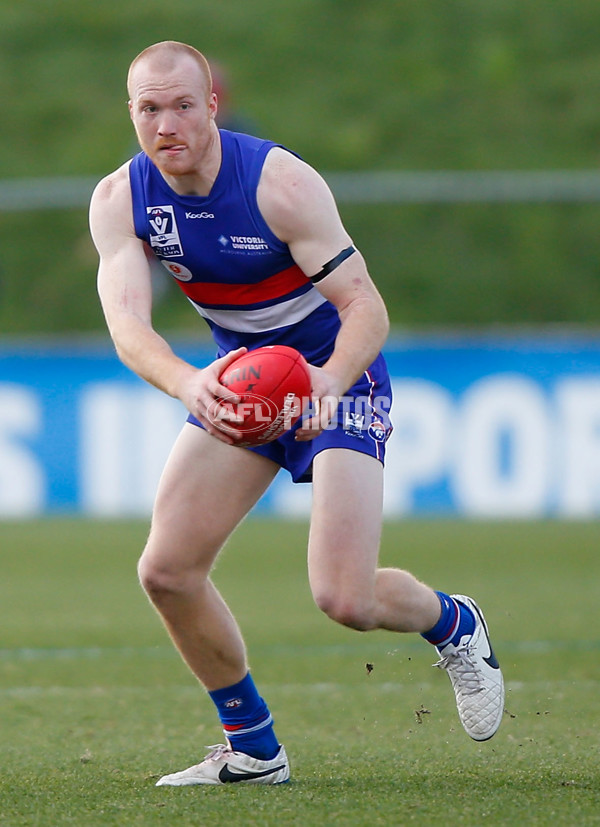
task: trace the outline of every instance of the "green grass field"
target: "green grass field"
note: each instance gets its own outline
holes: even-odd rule
[[[199,761],[206,745],[223,739],[210,703],[180,662],[137,584],[135,564],[147,530],[145,523],[60,520],[0,523],[3,572],[0,584],[0,825],[16,825],[195,825],[227,822],[242,825],[385,825],[459,823],[463,825],[600,825],[600,648],[597,635],[600,624],[600,524],[419,522],[386,523],[382,553],[383,564],[405,566],[437,588],[473,594],[484,608],[507,682],[506,716],[498,735],[487,744],[472,743],[459,726],[447,676],[431,667],[436,655],[420,638],[386,633],[362,634],[334,626],[313,607],[306,581],[304,555],[306,524],[247,520],[225,551],[214,576],[245,630],[254,675],[275,716],[277,732],[292,760],[293,782],[280,787],[154,788],[158,776]]]

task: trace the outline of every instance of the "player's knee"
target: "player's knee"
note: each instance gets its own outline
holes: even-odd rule
[[[138,561],[138,576],[142,587],[152,602],[159,605],[170,596],[184,593],[186,589],[186,578],[185,573],[173,567],[158,561],[145,554]]]
[[[138,577],[141,585],[148,596],[153,602],[157,602],[161,594],[167,592],[170,579],[165,571],[162,570],[150,561],[143,555],[138,562]]]
[[[342,594],[324,593],[314,594],[315,605],[331,619],[341,625],[360,631],[367,631],[374,628],[372,604],[358,600],[355,596],[346,597]]]

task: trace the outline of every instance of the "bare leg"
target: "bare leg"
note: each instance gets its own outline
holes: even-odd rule
[[[361,630],[381,628],[401,632],[426,632],[431,630],[441,617],[441,603],[434,591],[407,572],[397,569],[377,567],[382,501],[382,468],[374,458],[341,449],[321,452],[315,459],[313,515],[309,545],[309,573],[314,598],[322,610],[339,623]],[[503,678],[492,650],[485,622],[478,606],[470,597],[457,596],[455,603],[460,615],[467,609],[476,627],[457,643],[448,643],[438,664],[447,671],[454,690],[460,720],[467,733],[475,740],[483,741],[492,737],[500,725],[504,706]]]
[[[224,445],[196,426],[186,423],[168,460],[159,486],[149,538],[139,564],[139,574],[142,585],[159,613],[174,643],[191,670],[209,691],[231,685],[241,680],[248,671],[244,642],[236,621],[209,577],[210,570],[225,540],[259,498],[275,476],[278,467],[269,460],[245,450]]]
[[[424,632],[432,628],[440,617],[440,602],[434,591],[407,572],[399,569],[377,567],[381,527],[383,472],[380,462],[366,455],[344,449],[332,449],[319,453],[314,461],[313,505],[308,556],[310,582],[315,602],[330,617],[343,625],[362,630],[379,628],[403,632]]]

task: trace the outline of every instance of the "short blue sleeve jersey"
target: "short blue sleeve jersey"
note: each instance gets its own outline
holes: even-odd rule
[[[266,155],[277,144],[239,133],[220,130],[222,157],[220,170],[208,197],[180,196],[170,188],[154,164],[143,152],[132,158],[129,172],[133,203],[135,234],[148,243],[156,256],[210,327],[221,354],[243,345],[251,349],[270,344],[284,344],[296,348],[313,364],[322,365],[332,352],[340,321],[336,308],[326,300],[292,258],[288,247],[273,234],[264,220],[257,205],[256,192]]]

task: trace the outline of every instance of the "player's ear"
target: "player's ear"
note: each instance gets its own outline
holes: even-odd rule
[[[133,105],[131,100],[128,100],[127,104],[130,117],[133,121]]]
[[[211,118],[214,120],[216,117],[218,109],[218,102],[216,93],[211,92],[209,98],[208,105],[209,103],[209,110]]]

